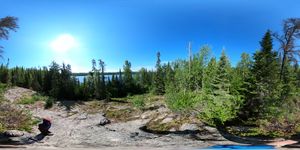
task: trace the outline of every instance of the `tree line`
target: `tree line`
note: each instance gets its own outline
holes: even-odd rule
[[[8,64],[2,64],[0,67],[0,82],[14,86],[18,86],[31,89],[52,97],[58,99],[82,100],[93,99],[108,99],[112,97],[123,97],[128,95],[139,94],[143,93],[148,92],[152,84],[151,80],[154,73],[153,71],[149,71],[143,67],[138,73],[133,74],[131,67],[131,63],[126,60],[122,71],[121,70],[116,74],[112,74],[111,77],[106,76],[105,71],[105,63],[99,58],[98,63],[93,58],[92,63],[92,70],[84,78],[82,82],[79,81],[79,79],[72,75],[71,66],[64,64],[60,65],[53,61],[48,67],[36,68],[28,68],[20,67],[8,68]]]
[[[292,111],[282,107],[292,104],[300,104],[299,98],[300,94],[300,69],[298,64],[300,53],[297,43],[300,36],[300,18],[291,18],[284,21],[283,29],[283,33],[274,33],[268,29],[260,42],[260,48],[252,56],[244,52],[241,56],[241,60],[233,67],[224,49],[219,59],[211,55],[211,50],[209,46],[204,46],[195,54],[187,60],[178,60],[171,62],[162,64],[160,58],[161,54],[158,51],[155,70],[140,69],[137,73],[133,74],[130,61],[126,60],[123,66],[123,70],[120,70],[118,74],[113,74],[111,78],[106,78],[105,73],[105,64],[103,60],[92,60],[92,68],[81,84],[72,74],[71,66],[64,64],[60,65],[54,62],[51,63],[49,67],[37,68],[29,68],[17,67],[9,69],[7,65],[0,65],[0,81],[4,83],[29,88],[58,99],[97,99],[101,100],[116,97],[122,97],[133,94],[152,93],[158,95],[165,95],[168,107],[177,112],[191,115],[192,114],[196,115],[207,123],[214,125],[223,124],[228,121],[238,118],[241,119],[273,117],[287,111]],[[273,47],[273,39],[278,40],[280,47],[277,51]]]

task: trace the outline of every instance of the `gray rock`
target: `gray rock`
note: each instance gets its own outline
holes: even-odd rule
[[[182,131],[188,131],[186,130],[190,131],[194,131],[199,130],[198,125],[196,124],[184,123],[180,128],[179,130]]]
[[[172,128],[168,131],[173,132],[177,131],[176,130],[175,128]]]
[[[160,114],[152,121],[156,121],[166,118],[166,116],[169,114],[163,113],[161,114]]]
[[[8,130],[4,132],[4,136],[11,137],[19,137],[24,135],[24,132],[23,131],[15,130]]]
[[[130,133],[130,137],[133,138],[139,135],[139,132],[132,132],[134,133]]]
[[[173,117],[167,117],[163,119],[161,123],[162,123],[162,124],[171,122],[173,119]]]
[[[142,115],[141,113],[141,117],[140,115],[141,119],[146,119],[150,118],[150,117],[155,115],[156,112],[154,111],[148,111],[144,112]]]
[[[204,140],[207,141],[205,140],[212,141],[226,141],[226,139],[222,136],[219,134],[198,134],[196,135],[198,139]]]
[[[204,126],[203,128],[207,131],[211,133],[219,133],[217,129],[209,126]]]
[[[87,119],[87,114],[85,113],[80,115],[76,118],[79,120],[83,120]]]
[[[101,115],[99,125],[103,126],[110,123],[110,120],[105,117]]]

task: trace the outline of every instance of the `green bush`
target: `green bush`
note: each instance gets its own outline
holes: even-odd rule
[[[145,104],[145,97],[143,96],[137,96],[133,97],[133,99],[131,101],[134,107],[139,108],[137,109],[141,109],[144,108]]]
[[[225,95],[220,96],[208,95],[204,95],[204,94],[199,97],[196,98],[199,99],[198,108],[198,115],[201,120],[213,126],[222,125],[227,121],[236,118],[238,110],[239,110],[241,102],[242,102],[241,98],[237,96]]]
[[[196,94],[192,92],[186,92],[181,91],[177,92],[173,92],[166,94],[166,102],[168,107],[173,111],[186,114],[192,112],[194,109],[197,103],[197,102],[196,98],[195,100]]]
[[[258,121],[257,124],[265,136],[266,135],[274,137],[288,137],[299,132],[300,126],[300,101],[299,97],[291,97],[276,107],[274,106],[270,108],[269,109],[269,110],[273,110],[273,112],[270,111],[265,117],[265,118]]]
[[[32,96],[25,97],[18,101],[18,104],[25,104],[25,105],[29,104],[33,104],[38,101],[48,101],[46,100],[50,98],[49,97],[40,95],[41,94],[35,94]]]
[[[14,130],[14,129],[18,130],[31,131],[32,127],[36,123],[32,118],[31,114],[27,111],[14,107],[8,104],[4,104],[0,105],[0,132],[2,132],[6,130]]]
[[[48,98],[47,97],[46,102],[44,106],[45,109],[48,109],[52,107],[54,103],[54,99],[52,98]]]

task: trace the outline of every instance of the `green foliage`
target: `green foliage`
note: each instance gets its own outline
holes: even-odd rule
[[[153,73],[144,68],[141,68],[136,76],[135,75],[136,79],[135,79],[136,81],[138,86],[140,87],[142,92],[149,92],[151,88],[152,84],[152,75]]]
[[[124,66],[123,65],[124,76],[122,78],[124,85],[124,89],[125,89],[127,94],[133,94],[134,92],[134,82],[132,74],[131,65],[131,63],[127,60],[126,59]]]
[[[134,107],[139,109],[143,109],[145,106],[145,97],[142,95],[138,96],[135,96],[131,101]]]
[[[250,83],[249,80],[250,74],[250,70],[252,66],[252,62],[249,55],[245,53],[242,53],[241,58],[241,60],[242,61],[238,62],[237,67],[232,70],[232,78],[231,83],[232,87],[230,92],[233,94],[241,94],[244,98],[246,94],[248,89],[247,88]]]
[[[14,107],[8,104],[1,104],[0,107],[0,132],[7,130],[18,130],[31,131],[33,125],[35,125],[35,122],[32,118],[31,114],[28,112]]]
[[[204,92],[200,95],[196,97],[200,103],[198,105],[199,117],[204,121],[209,124],[215,126],[221,125],[230,120],[236,117],[241,105],[243,101],[242,96],[237,93],[230,93],[232,87],[231,85],[232,77],[231,72],[232,72],[229,61],[224,51],[223,51],[219,61],[217,64],[213,58],[208,65],[207,69],[204,76],[211,78],[206,78],[204,88]]]
[[[5,65],[1,64],[0,69],[0,82],[6,84],[8,84],[10,79],[8,65]]]
[[[164,81],[163,68],[161,67],[160,52],[158,52],[157,55],[156,70],[156,72],[154,78],[154,90],[155,94],[159,95],[163,95],[165,92],[165,85]]]
[[[203,80],[202,89],[206,92],[212,93],[213,87],[212,83],[214,78],[215,76],[216,78],[217,73],[218,65],[217,67],[217,62],[215,58],[211,58],[211,59],[208,64],[208,65],[204,70]]]
[[[29,104],[33,104],[37,101],[39,100],[32,97],[25,97],[18,101],[18,104],[25,104],[25,105]]]
[[[29,104],[33,104],[38,101],[48,101],[46,100],[50,98],[49,97],[40,95],[41,94],[33,94],[35,95],[25,97],[18,101],[17,103],[20,104],[25,104],[25,105]]]
[[[53,98],[48,98],[47,97],[46,102],[44,106],[45,109],[48,109],[52,107],[55,101]]]
[[[200,91],[203,86],[203,81],[205,68],[208,64],[209,58],[209,54],[211,50],[209,46],[205,45],[206,46],[201,47],[199,53],[195,54],[192,59],[190,63],[191,65],[189,69],[189,74],[188,72],[189,79],[188,83],[190,84],[189,86],[189,90],[195,91],[193,90]]]
[[[279,75],[279,69],[278,58],[277,53],[272,51],[272,40],[270,31],[267,31],[261,42],[260,41],[261,46],[261,50],[254,54],[254,63],[251,69],[251,74],[253,77],[250,82],[251,86],[248,86],[248,91],[245,96],[247,101],[245,108],[248,109],[250,116],[263,117],[266,113],[271,111],[267,110],[271,107],[268,106],[274,106],[275,104],[279,104],[279,100],[281,92],[281,89]]]
[[[198,97],[197,98],[201,101],[198,105],[199,118],[200,118],[205,122],[213,126],[223,125],[226,121],[229,121],[235,118],[242,102],[241,98],[238,96],[234,96],[227,94],[224,93],[224,95],[220,95],[222,94],[216,96],[208,94],[209,95],[204,94]]]
[[[195,98],[196,94],[192,92],[188,92],[178,91],[179,92],[172,91],[168,91],[168,92],[166,95],[166,102],[169,108],[174,111],[186,114],[191,113],[194,109],[197,103],[196,99]]]

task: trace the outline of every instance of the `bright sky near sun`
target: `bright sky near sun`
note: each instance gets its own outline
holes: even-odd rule
[[[172,0],[59,0],[0,0],[0,18],[7,16],[14,16],[18,18],[19,29],[15,33],[11,32],[9,40],[0,40],[0,45],[4,47],[2,63],[6,63],[9,57],[11,66],[38,67],[47,66],[54,60],[60,64],[64,62],[70,64],[73,72],[86,72],[91,70],[91,59],[102,59],[106,64],[106,71],[116,71],[123,66],[125,60],[129,60],[132,64],[132,69],[137,70],[142,67],[153,68],[155,64],[157,51],[161,51],[161,58],[163,62],[187,58],[188,53],[187,49],[188,41],[192,42],[193,52],[197,52],[202,45],[207,44],[211,46],[214,56],[219,57],[223,46],[233,65],[239,60],[242,52],[253,54],[259,47],[259,42],[268,28],[275,32],[280,32],[283,20],[290,17],[300,17],[300,0],[294,0]]]

